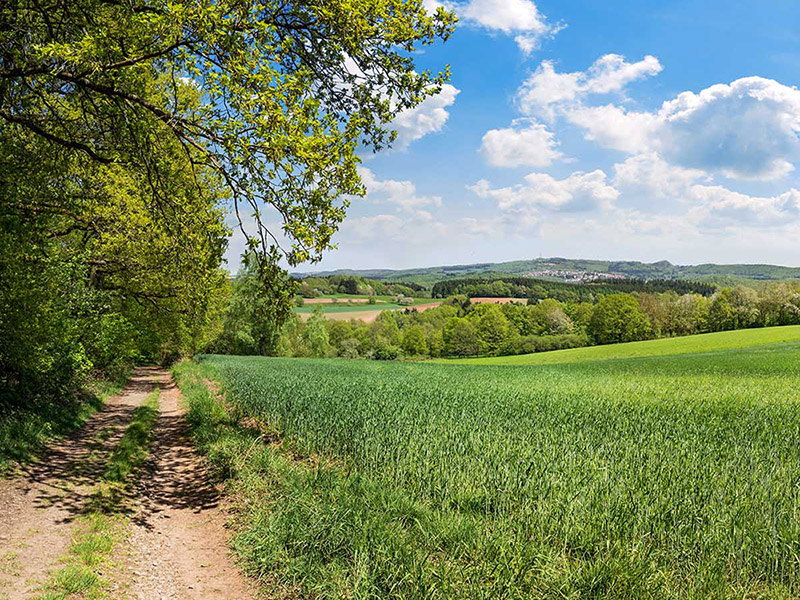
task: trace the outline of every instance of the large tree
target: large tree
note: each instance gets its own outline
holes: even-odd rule
[[[348,197],[363,191],[356,169],[359,149],[381,150],[393,141],[392,119],[438,91],[449,74],[415,70],[413,58],[420,47],[450,36],[455,18],[444,10],[428,15],[420,0],[61,0],[6,0],[0,7],[0,255],[1,303],[24,314],[49,315],[51,325],[98,309],[124,314],[128,321],[159,322],[156,343],[166,330],[177,328],[182,339],[197,338],[213,301],[207,290],[221,287],[219,268],[226,243],[225,214],[231,214],[257,259],[259,278],[273,300],[266,305],[271,317],[280,321],[291,309],[292,286],[280,265],[319,260],[344,216]],[[0,317],[0,347],[22,334],[48,338],[34,319]],[[21,358],[5,350],[0,356],[3,383],[18,379]],[[71,336],[73,349],[90,347],[82,322]],[[26,368],[38,369],[31,357]],[[79,351],[70,364],[82,361]]]

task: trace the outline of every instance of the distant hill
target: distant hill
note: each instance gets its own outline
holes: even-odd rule
[[[733,283],[743,280],[769,280],[800,279],[800,268],[761,264],[738,264],[722,265],[712,264],[690,265],[675,265],[667,261],[644,263],[636,261],[609,261],[556,258],[540,258],[497,263],[485,263],[443,266],[398,270],[378,269],[356,270],[342,270],[308,273],[293,273],[295,277],[302,278],[311,276],[354,275],[378,280],[411,282],[430,287],[435,283],[444,280],[477,276],[488,278],[513,275],[534,277],[556,281],[580,281],[590,278],[609,279],[621,277],[644,279],[684,279],[721,284]]]

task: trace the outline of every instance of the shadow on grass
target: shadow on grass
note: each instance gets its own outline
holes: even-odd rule
[[[0,474],[10,469],[17,463],[26,463],[44,451],[47,443],[54,438],[63,436],[77,429],[95,412],[103,406],[103,397],[109,394],[113,386],[105,384],[101,390],[86,390],[70,398],[58,400],[40,400],[24,406],[5,404],[0,405]]]

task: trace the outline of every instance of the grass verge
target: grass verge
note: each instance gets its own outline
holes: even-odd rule
[[[78,518],[67,555],[62,560],[63,566],[51,574],[48,582],[38,600],[65,600],[72,598],[95,600],[113,598],[109,593],[107,582],[103,574],[109,570],[109,563],[115,547],[126,535],[128,519],[120,510],[124,502],[126,489],[130,486],[134,472],[142,465],[148,454],[152,439],[152,431],[158,415],[159,390],[155,390],[135,411],[130,424],[109,458],[102,481],[97,485],[87,512]]]
[[[105,399],[119,391],[124,386],[122,382],[115,383],[97,380],[73,397],[65,400],[42,400],[25,409],[19,407],[4,409],[0,415],[0,476],[13,470],[18,463],[26,462],[44,450],[48,442],[67,434],[81,426],[91,415],[102,407]]]

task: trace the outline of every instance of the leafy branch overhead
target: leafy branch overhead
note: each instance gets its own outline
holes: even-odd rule
[[[416,0],[8,0],[0,3],[0,281],[0,389],[32,389],[44,382],[71,385],[90,369],[195,351],[217,333],[219,313],[232,287],[221,267],[232,224],[246,236],[245,267],[257,273],[265,296],[264,316],[277,322],[290,315],[294,285],[282,266],[320,260],[345,215],[347,197],[364,192],[356,169],[359,150],[377,151],[393,143],[392,119],[437,92],[450,74],[416,71],[413,59],[421,47],[450,37],[456,18],[442,9],[432,16]]]
[[[196,173],[215,173],[231,198],[239,226],[255,246],[265,251],[273,245],[291,265],[320,258],[345,214],[346,202],[340,198],[363,191],[355,169],[359,144],[379,150],[392,142],[391,120],[439,90],[449,73],[415,72],[412,56],[419,47],[450,36],[455,18],[444,10],[429,16],[419,0],[350,0],[291,2],[268,0],[163,1],[59,0],[44,2],[12,0],[2,12],[0,91],[0,118],[101,164],[118,163],[146,171],[148,192],[164,211],[173,203],[165,187],[158,159],[162,154],[165,135],[177,139]],[[268,225],[279,217],[281,232]],[[290,241],[285,249],[278,241],[282,236]],[[246,226],[251,216],[256,226]]]

